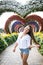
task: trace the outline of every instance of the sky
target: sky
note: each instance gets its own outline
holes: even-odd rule
[[[23,5],[25,5],[27,1],[31,1],[29,0],[15,0],[18,2],[22,4]]]
[[[25,5],[27,1],[31,1],[29,0],[14,0],[22,4],[23,5]],[[4,1],[5,0],[0,0],[0,1]],[[13,0],[8,0],[11,1],[15,1]]]
[[[6,13],[2,13],[2,15],[0,17],[0,28],[3,28],[4,30],[4,26],[7,20],[10,16],[14,15],[14,12],[4,12]]]

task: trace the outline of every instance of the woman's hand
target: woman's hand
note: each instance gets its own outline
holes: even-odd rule
[[[38,48],[42,47],[38,44],[36,44],[36,47]]]
[[[30,45],[29,48],[30,49],[34,47],[40,48],[40,45],[38,44],[34,44],[36,45]]]
[[[33,48],[32,44],[31,46],[30,44],[29,48],[31,51],[31,48]]]
[[[16,48],[15,49],[14,47],[13,52],[15,52]]]

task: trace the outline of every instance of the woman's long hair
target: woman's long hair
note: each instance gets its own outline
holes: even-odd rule
[[[28,33],[26,34],[29,34],[31,38],[35,43],[35,44],[39,44],[38,43],[35,39],[33,32],[33,30],[32,26],[29,25],[30,29]]]

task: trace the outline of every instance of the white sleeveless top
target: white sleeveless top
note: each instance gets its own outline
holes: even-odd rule
[[[18,38],[16,42],[18,43],[20,49],[25,49],[29,47],[30,45],[30,43],[31,37],[27,34],[21,38],[20,38],[23,33],[22,31],[20,34],[19,32]]]

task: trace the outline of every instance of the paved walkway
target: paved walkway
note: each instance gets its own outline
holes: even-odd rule
[[[14,44],[11,45],[5,49],[1,55],[0,56],[0,62],[1,60],[0,65],[22,65],[22,61],[20,56],[20,52],[18,48],[18,46],[15,53],[13,52]],[[43,56],[40,55],[40,52],[39,54],[36,48],[32,48],[32,51],[31,49],[30,54],[28,58],[28,64],[31,65],[43,65]]]

